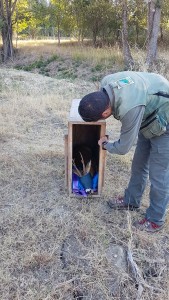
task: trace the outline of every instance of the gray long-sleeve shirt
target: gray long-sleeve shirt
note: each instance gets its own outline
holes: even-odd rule
[[[121,129],[121,133],[119,139],[119,140],[113,142],[109,142],[103,147],[106,149],[111,153],[116,154],[123,155],[129,152],[129,151],[134,144],[138,135],[142,120],[145,109],[145,106],[141,105],[140,105],[136,107],[127,112],[124,116],[121,121],[122,124]]]

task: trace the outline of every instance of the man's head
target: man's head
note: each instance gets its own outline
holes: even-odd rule
[[[102,91],[97,91],[99,92],[95,92],[88,94],[82,98],[79,104],[78,111],[83,120],[87,122],[94,122],[99,120],[100,119],[105,119],[109,117],[112,113],[112,111],[109,98],[107,94],[106,93]]]

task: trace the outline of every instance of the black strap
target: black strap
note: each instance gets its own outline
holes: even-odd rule
[[[163,92],[157,92],[159,93],[155,93],[154,95],[161,96],[167,98],[169,98],[169,94],[167,94]]]
[[[140,130],[146,127],[150,124],[155,120],[157,115],[158,109],[157,109],[153,111],[141,124]]]

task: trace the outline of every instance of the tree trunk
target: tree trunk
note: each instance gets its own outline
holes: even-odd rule
[[[57,26],[57,34],[58,42],[58,46],[60,46],[61,42],[61,36],[60,27],[60,23],[58,23]]]
[[[134,61],[132,57],[128,41],[128,13],[127,4],[127,0],[123,0],[122,6],[123,4],[122,15],[123,24],[122,33],[122,37],[123,51],[124,63],[127,68],[132,68],[133,65],[134,67]]]
[[[147,51],[146,64],[149,66],[153,64],[156,60],[157,56],[157,47],[158,35],[160,27],[161,11],[161,9],[162,1],[158,0],[154,1],[155,0],[150,0],[152,1],[148,2],[148,26],[147,47]]]
[[[160,38],[162,42],[163,40],[163,28],[164,27],[160,26]]]
[[[13,59],[14,49],[13,51],[12,36],[12,26],[10,26],[4,22],[2,29],[2,34],[3,50],[3,54],[2,52],[3,57],[4,58],[2,58],[5,63],[9,57],[10,58]]]
[[[2,0],[0,0],[0,16],[2,20],[2,30],[1,28],[2,39],[3,45],[2,58],[4,62],[6,62],[8,58],[13,59],[14,53],[12,41],[12,16],[15,9],[17,0],[11,1],[6,0],[5,2]]]
[[[93,44],[95,48],[97,45],[97,33],[94,29],[93,32]]]
[[[136,27],[136,42],[138,46],[139,38],[139,27],[137,22]]]

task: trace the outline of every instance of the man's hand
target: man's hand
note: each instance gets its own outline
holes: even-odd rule
[[[109,137],[105,136],[103,137],[98,141],[98,145],[102,147],[102,143],[104,142],[108,142],[108,138]]]

